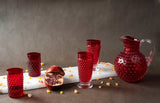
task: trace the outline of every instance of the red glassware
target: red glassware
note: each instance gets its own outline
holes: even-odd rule
[[[29,76],[34,77],[40,76],[41,74],[41,60],[40,53],[35,52],[31,52],[27,54],[28,58],[28,66],[29,72]]]
[[[8,89],[8,93],[11,98],[18,98],[23,96],[23,69],[19,68],[9,68],[11,69],[7,69],[7,75]]]
[[[93,70],[95,71],[97,67],[97,65],[99,61],[100,52],[101,44],[100,46],[101,41],[99,40],[92,39],[88,39],[87,42],[87,51],[92,53],[93,55]]]
[[[89,82],[91,82],[93,67],[93,57],[92,53],[83,51],[82,52],[78,52],[78,65],[79,79],[80,83],[78,85],[79,88],[84,88],[84,89],[88,88],[92,88],[94,86]]]
[[[120,38],[121,42],[122,40],[124,44],[124,48],[123,52],[120,53],[116,58],[114,62],[115,69],[118,76],[125,81],[130,82],[136,82],[143,78],[143,77],[145,74],[147,70],[147,69],[151,62],[153,57],[154,50],[154,48],[151,52],[149,56],[149,57],[146,58],[140,51],[139,49],[140,45],[142,42],[146,42],[150,44],[151,44],[151,40],[147,39],[145,39],[141,40],[141,41],[130,36],[124,36]]]

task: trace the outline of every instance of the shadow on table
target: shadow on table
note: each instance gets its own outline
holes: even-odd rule
[[[61,88],[62,90],[66,90],[73,89],[75,86],[76,88],[76,83],[71,83],[69,84],[64,84]]]
[[[144,76],[144,78],[138,82],[134,84],[136,84],[142,86],[144,86],[154,88],[160,88],[160,74],[146,74],[148,75]]]
[[[113,77],[113,80],[104,79],[97,81],[93,81],[94,86],[93,88],[98,90],[101,91],[105,91],[112,92],[114,91],[118,93],[118,92],[120,93],[124,93],[131,94],[129,93],[133,94],[131,93],[135,94],[134,93],[136,94],[138,92],[148,91],[149,93],[150,89],[154,90],[152,89],[153,87],[155,91],[159,90],[160,88],[160,75],[156,74],[147,74],[143,79],[135,83],[129,83],[122,80],[118,77]],[[106,82],[110,82],[111,84],[111,86],[106,86]],[[115,86],[116,81],[118,84],[119,82],[119,86]],[[102,84],[99,83],[102,81],[104,81],[104,83]],[[100,88],[99,90],[99,86],[102,86],[101,90]]]

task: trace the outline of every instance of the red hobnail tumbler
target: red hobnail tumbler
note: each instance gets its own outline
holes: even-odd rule
[[[83,51],[82,52],[78,52],[78,67],[79,79],[80,83],[78,85],[79,88],[88,89],[86,88],[91,88],[94,86],[89,82],[91,82],[93,67],[93,57],[92,53]]]
[[[93,55],[93,70],[95,71],[97,69],[97,65],[99,61],[100,51],[101,45],[101,41],[100,40],[92,39],[88,39],[87,42],[87,51],[92,53]]]
[[[12,98],[18,98],[23,96],[23,69],[19,68],[11,68],[7,69],[7,75],[8,89],[8,95]]]
[[[29,76],[34,77],[40,76],[41,74],[41,59],[40,55],[41,57],[40,53],[34,52],[29,52],[31,53],[27,53],[28,59],[28,64]]]

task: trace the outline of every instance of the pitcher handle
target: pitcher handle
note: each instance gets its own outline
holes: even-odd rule
[[[146,56],[147,67],[148,66],[151,64],[154,54],[155,50],[155,47],[150,39],[142,39],[140,42],[140,47],[141,45],[141,44],[146,42],[146,43],[150,44],[152,48],[151,51],[150,51],[148,56]]]

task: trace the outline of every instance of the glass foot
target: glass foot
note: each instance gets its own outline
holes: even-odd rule
[[[96,65],[98,66],[93,67],[93,71],[100,71],[101,70],[100,66]]]
[[[79,83],[77,86],[80,88],[85,89],[92,88],[93,86],[93,84],[91,83]]]

